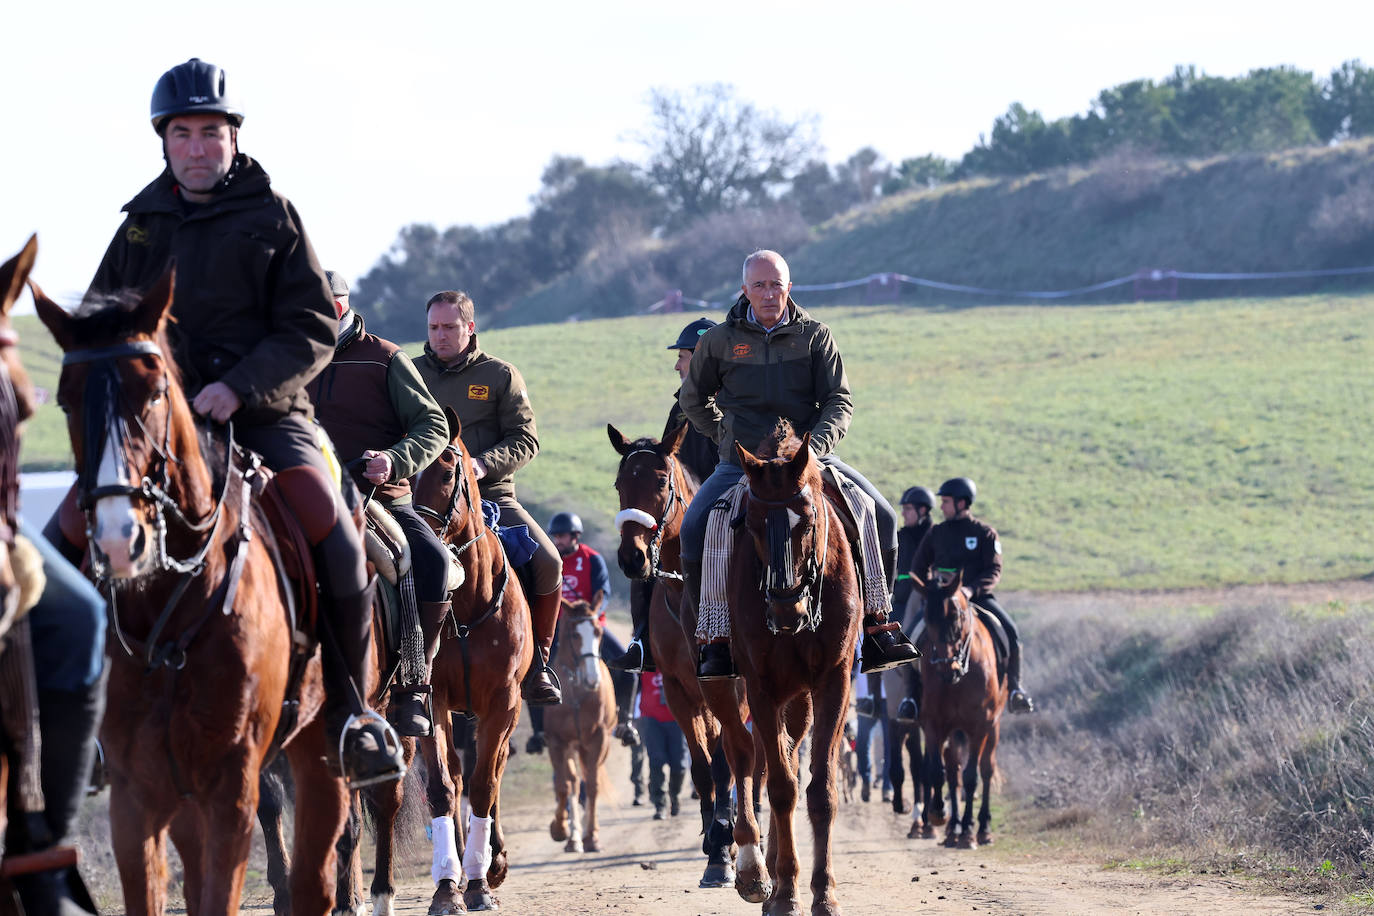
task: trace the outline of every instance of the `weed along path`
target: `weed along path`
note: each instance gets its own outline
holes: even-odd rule
[[[845,915],[928,913],[1060,914],[1093,913],[1189,914],[1266,914],[1312,912],[1314,901],[1263,895],[1246,882],[1203,875],[1158,875],[1126,869],[1108,869],[1019,838],[974,851],[947,850],[934,841],[906,839],[911,816],[894,814],[874,793],[872,803],[842,802],[835,840],[837,893]],[[502,913],[544,916],[578,916],[596,914],[703,914],[735,916],[760,912],[760,906],[744,902],[732,888],[700,890],[697,886],[704,864],[696,831],[695,803],[684,794],[682,816],[657,823],[649,807],[601,807],[602,853],[571,855],[547,835],[553,797],[505,797],[505,820],[512,865],[510,876],[498,893]],[[427,880],[401,882],[395,913],[410,916],[426,915],[433,885]],[[616,791],[628,799],[628,754],[614,753],[609,763]],[[809,880],[810,832],[804,812],[798,814],[803,880]],[[801,898],[803,912],[811,912],[809,887]]]

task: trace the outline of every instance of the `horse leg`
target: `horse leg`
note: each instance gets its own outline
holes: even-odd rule
[[[509,758],[509,744],[507,744],[506,758],[497,774],[497,783],[493,798],[491,843],[492,861],[487,873],[489,886],[493,889],[499,888],[507,877],[509,868],[508,859],[500,815],[501,806],[500,797],[504,770]]]
[[[977,840],[980,845],[990,845],[993,841],[993,837],[989,830],[990,820],[990,805],[991,783],[996,770],[995,755],[999,734],[999,724],[993,723],[979,760],[982,789]]]
[[[329,769],[320,751],[327,741],[322,717],[316,717],[287,747],[296,793],[291,882],[293,916],[323,916],[329,912],[333,903],[336,880],[336,846],[349,818],[350,795],[343,781]]]
[[[961,830],[959,840],[959,848],[974,850],[977,846],[973,831],[973,811],[976,794],[979,766],[986,742],[986,735],[970,736],[968,744],[967,757],[964,762],[963,773],[964,811],[960,820]]]
[[[348,808],[343,829],[335,845],[336,859],[336,884],[332,913],[336,916],[367,916],[361,898],[361,864],[359,852],[362,824],[362,806],[364,802],[364,792],[350,792]]]
[[[920,727],[908,727],[903,745],[908,756],[912,782],[912,794],[913,798],[912,821],[907,838],[920,838],[926,797],[926,779],[921,738]]]
[[[738,713],[720,719],[722,731],[722,742],[734,781],[737,801],[732,836],[738,848],[735,887],[741,898],[753,903],[761,903],[769,897],[772,887],[765,871],[765,862],[759,846],[760,836],[758,824],[750,802],[754,782],[755,750],[755,737],[744,725],[743,717]],[[718,794],[712,831],[730,829],[728,816],[722,818],[722,810],[728,812],[729,794]],[[717,682],[705,682],[703,690],[718,690]],[[735,708],[734,691],[731,686],[727,706]]]
[[[279,754],[270,767],[261,771],[259,779],[260,787],[257,815],[264,838],[268,866],[267,877],[273,892],[273,908],[275,916],[290,916],[289,874],[290,862],[285,843],[284,828],[284,814],[287,795],[285,780],[289,778],[289,770],[285,756]]]
[[[764,753],[770,804],[770,829],[767,854],[774,867],[770,869],[775,881],[772,893],[764,904],[763,916],[800,916],[796,882],[800,867],[793,832],[793,820],[797,799],[797,781],[792,765],[795,749],[788,744],[795,744],[786,732],[782,718],[784,712],[768,698],[750,695],[754,726]]]
[[[733,780],[722,734],[718,732],[712,746],[712,753],[707,765],[706,792],[699,787],[703,824],[703,852],[708,858],[706,869],[699,883],[699,887],[728,887],[737,881],[731,848],[734,842],[734,818],[731,808]],[[697,779],[694,760],[694,784]]]
[[[169,836],[181,859],[183,875],[183,893],[188,914],[198,914],[202,912],[205,892],[205,846],[208,840],[206,826],[201,811],[190,805],[183,805],[173,817],[169,825]]]
[[[167,817],[140,802],[127,787],[119,771],[115,770],[112,776],[112,788],[110,802],[111,839],[128,916],[161,916],[165,911],[167,899],[167,874],[166,861]]]
[[[951,736],[944,749],[944,761],[945,777],[949,791],[949,814],[944,845],[948,847],[955,847],[957,843],[957,832],[960,825],[959,801],[960,795],[960,774],[962,761],[961,754],[967,739],[960,732]]]
[[[515,701],[512,695],[508,708],[501,713],[489,713],[477,723],[475,766],[468,781],[471,812],[465,846],[463,868],[466,879],[463,902],[470,911],[496,910],[497,902],[488,883],[489,874],[493,866],[492,829],[500,778],[509,749],[509,738],[514,729],[515,715]]]
[[[812,735],[811,779],[807,791],[807,806],[814,836],[811,887],[813,895],[812,916],[838,916],[839,910],[832,864],[832,830],[838,807],[836,770],[849,703],[848,664],[834,669],[823,683],[813,690],[812,697],[815,719]],[[885,750],[891,747],[885,741]]]
[[[405,778],[376,785],[370,788],[368,794],[368,807],[372,813],[375,832],[374,876],[369,889],[374,916],[391,916],[394,912],[395,886],[394,881],[394,850],[396,821],[404,800]],[[413,740],[403,739],[404,752],[408,771],[414,759],[415,744]],[[365,911],[360,907],[357,916],[366,916]]]
[[[584,818],[584,851],[589,852],[597,852],[601,851],[597,818],[597,802],[600,785],[600,779],[609,750],[608,738],[603,735],[599,741],[594,737],[590,740],[584,740],[580,747],[580,760],[586,796]]]
[[[465,912],[460,893],[461,873],[454,819],[454,810],[457,797],[448,762],[449,730],[442,714],[435,714],[434,733],[431,737],[417,739],[425,763],[428,778],[427,789],[431,818],[432,859],[431,876],[436,886],[428,912],[433,916]],[[437,696],[433,705],[436,710],[446,708]]]

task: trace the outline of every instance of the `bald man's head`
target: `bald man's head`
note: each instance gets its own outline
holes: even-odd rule
[[[752,264],[759,261],[766,261],[775,265],[780,272],[785,282],[790,282],[790,270],[784,258],[776,251],[761,249],[755,251],[746,257],[743,266],[743,282],[747,285],[749,281],[749,271]]]

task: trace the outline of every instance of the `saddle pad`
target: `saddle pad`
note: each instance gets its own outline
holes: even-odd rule
[[[367,559],[373,563],[379,575],[394,585],[411,569],[412,556],[410,547],[403,530],[388,510],[379,501],[368,501],[366,509],[367,523],[364,540]]]
[[[697,639],[706,641],[729,638],[731,634],[726,586],[729,562],[733,547],[734,531],[730,522],[739,514],[748,486],[747,479],[743,478],[710,507],[703,552],[701,592],[697,620]]]

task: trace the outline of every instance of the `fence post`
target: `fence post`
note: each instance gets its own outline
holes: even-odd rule
[[[1150,269],[1142,268],[1135,273],[1133,287],[1135,301],[1149,299],[1163,299],[1178,300],[1178,279],[1176,269]]]
[[[867,279],[865,290],[865,304],[889,304],[897,302],[900,294],[900,286],[894,274],[890,273],[871,274]]]

